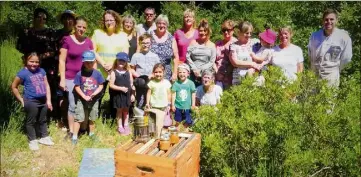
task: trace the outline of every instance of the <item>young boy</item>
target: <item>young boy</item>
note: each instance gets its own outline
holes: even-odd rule
[[[134,79],[134,84],[136,91],[136,100],[137,104],[136,107],[143,109],[146,103],[146,96],[148,88],[147,85],[152,76],[152,70],[155,64],[160,63],[160,59],[159,59],[158,55],[150,51],[151,37],[149,34],[145,33],[139,37],[140,52],[135,53],[132,57],[131,62],[130,61],[131,68],[135,70],[135,71],[136,72],[131,74],[137,79]]]
[[[194,82],[188,79],[189,74],[190,70],[189,66],[186,64],[180,64],[178,67],[178,80],[173,84],[171,89],[172,93],[172,101],[171,108],[174,113],[175,111],[175,116],[174,118],[176,122],[176,127],[178,127],[180,122],[184,121],[183,125],[186,129],[193,124],[193,121],[191,117],[190,110],[195,108],[195,100],[196,90]]]
[[[98,116],[98,104],[99,104],[98,100],[103,87],[104,79],[101,73],[97,70],[93,69],[94,64],[95,60],[95,55],[93,51],[85,51],[82,55],[82,59],[83,65],[81,70],[76,75],[74,81],[75,86],[73,91],[74,93],[76,104],[75,112],[76,114],[74,125],[74,130],[72,140],[72,144],[77,144],[78,138],[78,134],[81,123],[88,118],[89,120],[89,135],[91,139],[95,140],[96,138],[94,134],[95,126],[94,122]]]

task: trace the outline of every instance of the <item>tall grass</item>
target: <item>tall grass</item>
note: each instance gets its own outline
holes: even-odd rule
[[[47,176],[51,177],[58,176],[77,176],[78,171],[82,157],[82,153],[85,148],[114,148],[131,137],[120,137],[116,131],[115,125],[111,125],[109,121],[102,121],[102,118],[96,120],[96,134],[99,138],[99,142],[93,142],[88,136],[84,135],[80,137],[79,142],[76,146],[71,145],[70,141],[64,141],[65,132],[57,128],[54,122],[50,122],[49,129],[50,135],[55,143],[52,147],[41,146],[38,152],[29,151],[27,138],[23,130],[23,124],[25,116],[20,105],[11,92],[10,85],[16,74],[23,66],[21,60],[21,55],[15,48],[15,40],[11,39],[1,43],[0,93],[1,99],[0,109],[1,137],[1,169],[0,176]]]

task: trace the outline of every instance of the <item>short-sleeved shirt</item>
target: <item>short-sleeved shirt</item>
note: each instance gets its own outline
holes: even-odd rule
[[[197,87],[196,98],[198,98],[200,101],[200,105],[209,105],[213,106],[217,104],[219,102],[223,92],[221,87],[217,85],[214,85],[213,90],[211,92],[207,93],[204,92],[204,88],[203,85]]]
[[[196,90],[194,82],[188,79],[186,81],[182,82],[178,80],[172,85],[172,89],[171,90],[176,93],[175,103],[175,107],[179,109],[190,109],[192,105],[192,92],[193,94]]]
[[[281,49],[279,46],[275,46],[274,49],[274,53],[272,61],[271,60],[272,64],[281,68],[287,78],[291,80],[295,80],[297,77],[296,72],[297,74],[297,64],[303,62],[304,60],[303,53],[301,48],[293,44],[291,44],[285,48]]]
[[[38,70],[32,71],[31,71],[25,68],[24,68],[18,72],[17,75],[21,80],[21,84],[24,85],[24,93],[23,91],[24,96],[23,97],[27,99],[35,99],[42,98],[46,97],[46,86],[44,78],[46,76],[46,72],[41,68],[36,69]]]
[[[96,31],[95,29],[93,36],[91,37],[92,41],[96,44],[96,51],[103,60],[104,62],[112,64],[115,61],[117,53],[122,52],[129,48],[130,45],[128,39],[127,34],[123,32],[115,33],[114,33],[110,36],[105,32],[103,30],[97,29]],[[107,72],[104,71],[104,69],[100,69],[103,74],[103,76],[107,76]],[[104,68],[100,66],[99,66],[99,68]]]
[[[145,24],[138,24],[137,27],[137,35],[140,36],[145,33],[151,34],[150,33],[150,32],[156,29],[156,25],[154,22],[151,27],[149,27]]]
[[[263,60],[262,65],[264,65],[268,64],[271,60],[273,56],[274,51],[275,50],[271,48],[267,48],[262,46],[256,53],[256,55],[260,57],[264,57],[264,62]]]
[[[163,80],[158,82],[153,80],[152,80],[147,84],[152,93],[150,99],[150,103],[152,107],[159,108],[163,108],[167,106],[168,106],[169,101],[168,100],[168,91],[171,87],[171,83],[168,80],[164,79]]]
[[[75,43],[75,42],[71,36],[65,36],[63,39],[62,44],[62,48],[67,49],[67,53],[65,67],[65,78],[70,80],[74,79],[75,75],[81,70],[82,64],[82,53],[85,51],[89,50],[93,50],[93,46],[92,41],[88,38],[86,38],[84,42],[81,44]]]
[[[251,52],[253,52],[253,46],[259,41],[255,39],[251,39],[248,43],[244,44],[242,44],[234,43],[230,45],[230,50],[231,54],[234,50],[235,51],[237,60],[246,61],[252,61],[252,59],[250,55]],[[233,69],[233,78],[234,80],[239,78],[240,76],[244,77],[247,73],[248,68],[239,68],[237,67]]]
[[[83,68],[82,70],[77,73],[74,79],[74,85],[76,86],[80,86],[80,88],[85,95],[90,96],[99,86],[99,85],[103,84],[105,80],[104,79],[101,74],[98,70],[95,70],[87,71]],[[77,95],[78,97],[78,94],[74,94]],[[99,93],[97,96],[100,95]]]
[[[148,53],[135,53],[132,58],[130,64],[134,66],[135,66],[136,72],[140,75],[147,75],[147,76],[151,74],[154,66],[155,64],[160,63],[160,59],[159,59],[158,55],[150,51],[146,52]]]
[[[186,57],[187,49],[190,44],[191,41],[197,39],[199,34],[198,30],[194,30],[194,31],[193,35],[189,38],[187,38],[183,30],[182,29],[178,29],[174,34],[174,37],[177,43],[178,52],[179,56],[179,61],[184,62],[182,63],[186,62]]]

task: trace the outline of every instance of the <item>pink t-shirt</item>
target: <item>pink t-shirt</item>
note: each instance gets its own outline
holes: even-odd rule
[[[65,67],[65,78],[68,79],[74,79],[77,73],[81,70],[82,62],[82,53],[87,50],[93,50],[93,46],[92,41],[88,38],[85,39],[84,43],[80,44],[75,43],[71,36],[64,36],[62,44],[63,42],[62,48],[67,49],[67,53]]]
[[[179,59],[181,62],[185,62],[186,61],[186,57],[187,49],[191,41],[198,38],[198,30],[194,30],[194,33],[192,37],[188,38],[186,37],[184,32],[183,29],[179,29],[175,31],[174,36],[175,39],[177,43],[177,46],[179,55]]]

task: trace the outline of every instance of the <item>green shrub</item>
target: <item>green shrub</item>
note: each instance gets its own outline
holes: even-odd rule
[[[236,86],[225,92],[219,105],[215,108],[205,106],[200,108],[199,119],[193,130],[202,134],[201,172],[203,176],[308,176],[323,168],[326,168],[320,172],[321,176],[357,176],[358,170],[357,158],[360,154],[360,129],[359,124],[360,106],[360,83],[356,73],[353,77],[345,78],[345,86],[338,90],[327,87],[325,82],[318,80],[310,71],[298,76],[300,79],[292,83],[287,83],[281,72],[276,68],[270,67],[270,71],[265,73],[266,82],[264,87],[252,86],[253,78],[246,78],[241,85]]]

